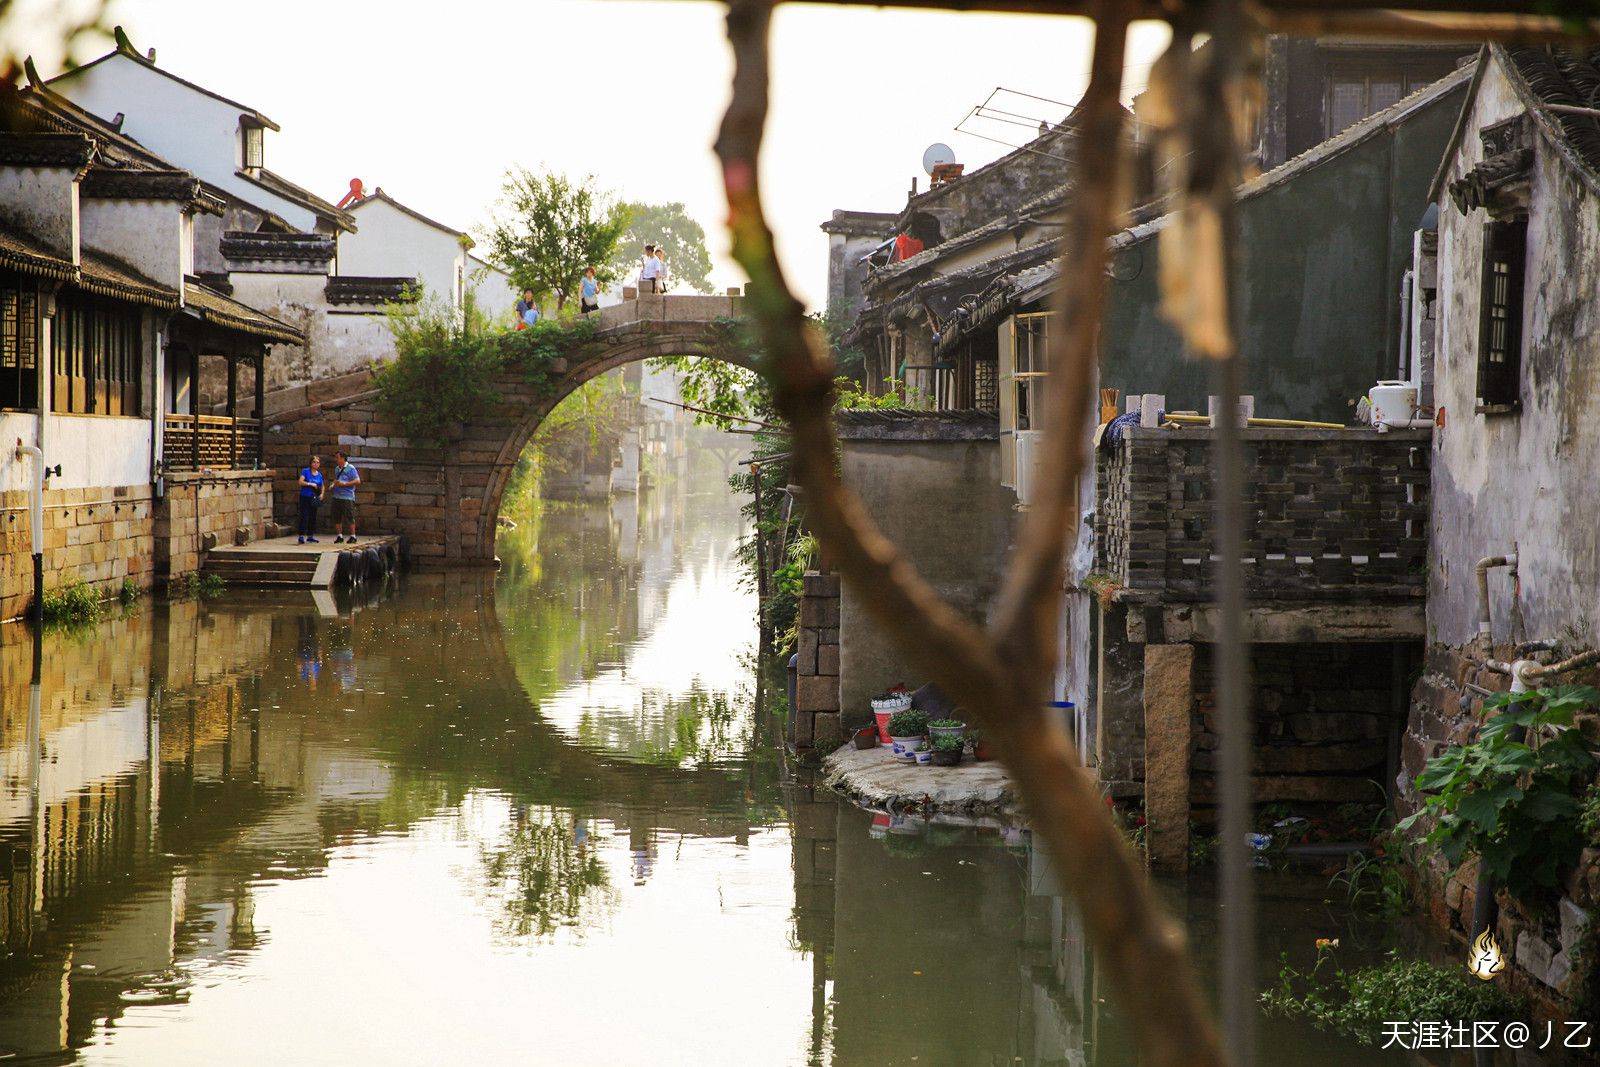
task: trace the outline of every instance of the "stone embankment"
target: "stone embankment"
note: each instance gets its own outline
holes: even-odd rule
[[[966,761],[955,767],[908,764],[895,760],[886,746],[861,751],[848,744],[829,755],[823,763],[823,784],[864,807],[900,813],[913,810],[928,814],[945,814],[1020,820],[1020,801],[1013,783],[1000,763]]]

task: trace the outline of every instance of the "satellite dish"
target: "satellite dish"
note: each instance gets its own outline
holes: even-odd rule
[[[935,167],[943,164],[954,163],[956,159],[954,152],[949,146],[942,143],[934,143],[926,148],[922,157],[922,166],[927,174],[932,175]]]

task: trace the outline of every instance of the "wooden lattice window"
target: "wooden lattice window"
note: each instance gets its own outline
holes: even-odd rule
[[[1015,430],[1024,431],[1042,428],[1043,398],[1047,375],[1047,354],[1050,313],[1017,315],[1014,337],[1012,373],[1015,392]]]
[[[1478,400],[1481,407],[1492,409],[1515,407],[1520,401],[1521,338],[1523,317],[1527,219],[1523,216],[1514,219],[1490,221],[1485,227],[1478,365]]]
[[[38,297],[34,290],[0,282],[0,407],[25,410],[38,408]]]
[[[134,416],[139,414],[140,381],[144,365],[141,349],[141,313],[135,308],[75,293],[60,298],[54,323],[52,411],[70,413]]]

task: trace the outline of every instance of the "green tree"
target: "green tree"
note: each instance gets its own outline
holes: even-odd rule
[[[630,220],[611,266],[616,276],[627,279],[636,274],[639,256],[645,243],[663,244],[670,282],[683,284],[697,292],[708,294],[714,292],[709,277],[711,267],[704,230],[699,222],[689,215],[685,205],[680,202],[657,204],[630,202],[624,205],[630,214]]]
[[[558,312],[576,290],[587,266],[594,266],[602,283],[618,278],[615,262],[618,244],[629,223],[627,209],[598,187],[592,175],[575,180],[554,171],[534,172],[520,167],[506,174],[501,216],[486,235],[492,258],[506,267],[518,288],[532,288],[539,302],[554,299]]]

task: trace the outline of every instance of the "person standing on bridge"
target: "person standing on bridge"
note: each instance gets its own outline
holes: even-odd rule
[[[362,482],[359,473],[353,464],[349,463],[348,456],[344,451],[335,451],[336,466],[332,491],[332,520],[335,527],[336,536],[334,540],[336,544],[346,540],[350,543],[356,543],[356,508],[355,499],[356,487]],[[350,528],[349,537],[345,538],[343,531],[346,522]]]
[[[585,271],[581,282],[580,297],[580,312],[585,315],[598,310],[598,285],[595,266],[588,266]]]
[[[667,289],[667,272],[664,260],[664,247],[658,243],[654,248],[653,257],[656,264],[656,290],[664,294]]]
[[[640,294],[649,293],[656,293],[661,291],[658,282],[660,267],[660,261],[655,258],[656,246],[652,243],[646,243],[644,250],[644,258],[639,277],[639,290]]]
[[[320,466],[320,456],[312,455],[309,460],[309,465],[300,472],[298,482],[300,488],[298,532],[299,544],[318,543],[314,535],[317,514],[324,492],[324,481]]]

